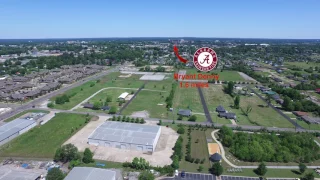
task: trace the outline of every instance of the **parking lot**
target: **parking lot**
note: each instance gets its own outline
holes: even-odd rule
[[[166,178],[162,180],[216,180],[216,176],[209,174],[194,173],[190,173],[186,172],[185,175],[186,176],[182,178],[180,173],[179,172],[179,176],[172,178]]]
[[[80,151],[84,151],[85,148],[89,147],[94,154],[94,159],[109,161],[120,162],[131,162],[134,157],[141,157],[145,159],[152,165],[157,166],[162,166],[169,165],[173,162],[170,157],[173,152],[172,148],[174,147],[175,143],[178,138],[178,134],[174,130],[170,128],[162,128],[160,137],[157,144],[155,151],[152,155],[143,153],[144,152],[125,149],[121,149],[109,147],[95,146],[87,144],[90,135],[96,128],[107,120],[107,117],[103,116],[99,116],[99,119],[96,121],[91,121],[68,140],[64,144],[70,143],[75,145]],[[147,121],[146,125],[147,124],[152,125],[156,125],[157,122],[153,122]]]
[[[221,180],[259,180],[259,178],[255,177],[250,177],[236,176],[221,176]]]

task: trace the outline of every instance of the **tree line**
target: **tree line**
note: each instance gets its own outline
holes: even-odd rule
[[[270,134],[266,133],[258,134],[252,134],[241,132],[234,133],[230,127],[223,126],[219,133],[219,137],[221,140],[223,145],[229,148],[231,153],[240,160],[252,162],[259,162],[263,161],[268,162],[301,162],[308,163],[320,159],[319,148],[317,144],[313,141],[314,135],[306,133],[301,133],[297,134],[288,132],[277,135],[273,132]]]

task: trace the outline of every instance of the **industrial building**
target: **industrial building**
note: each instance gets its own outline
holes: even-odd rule
[[[0,146],[8,142],[18,136],[36,126],[37,124],[35,120],[21,119],[17,119],[7,123],[0,127]]]
[[[97,168],[85,167],[74,167],[65,178],[64,180],[116,180],[116,172],[111,170]]]
[[[161,133],[161,127],[159,126],[144,125],[140,124],[128,123],[108,121],[101,125],[89,136],[88,140],[88,144],[99,146],[112,147],[123,149],[128,149],[141,151],[146,152],[154,152]]]

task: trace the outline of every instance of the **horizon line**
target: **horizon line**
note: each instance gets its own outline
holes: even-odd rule
[[[66,40],[71,39],[116,39],[124,39],[128,38],[128,39],[147,38],[154,38],[169,39],[178,38],[182,39],[185,38],[189,38],[202,39],[200,38],[209,39],[248,39],[267,40],[320,40],[320,39],[316,38],[252,38],[234,37],[194,37],[190,36],[182,37],[176,36],[178,37],[169,37],[171,36],[165,37],[158,37],[154,36],[156,37],[81,37],[73,38],[75,37],[65,38],[61,38],[57,37],[53,38],[0,38],[0,40],[47,40],[62,39]]]

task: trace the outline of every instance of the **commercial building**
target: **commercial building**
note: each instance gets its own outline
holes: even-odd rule
[[[159,126],[144,125],[140,124],[128,123],[108,121],[101,125],[89,136],[88,141],[89,144],[98,146],[113,147],[123,149],[128,149],[141,151],[146,152],[154,152],[159,138],[161,133],[161,127]]]
[[[10,141],[11,140],[27,131],[36,126],[37,122],[33,120],[23,119],[17,119],[7,123],[0,127],[0,146]]]
[[[116,180],[116,172],[111,170],[97,168],[85,167],[74,167],[65,178],[64,180]]]

